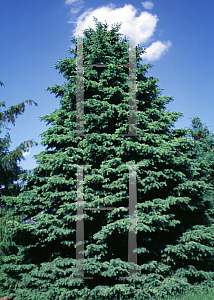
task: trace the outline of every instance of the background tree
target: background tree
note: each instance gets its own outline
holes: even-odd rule
[[[194,142],[194,147],[190,150],[192,156],[193,154],[193,159],[196,159],[199,164],[198,171],[201,179],[210,184],[214,187],[214,134],[209,131],[207,125],[202,123],[198,116],[192,119],[192,123],[188,129],[186,135],[188,139],[192,139]],[[214,211],[211,209],[209,209],[209,214],[212,219],[214,217]],[[212,189],[209,196],[213,202],[214,201],[214,197]]]
[[[39,144],[33,140],[25,141],[18,146],[15,150],[9,151],[11,140],[9,133],[8,123],[11,123],[15,125],[15,118],[19,115],[23,114],[25,109],[25,104],[30,104],[31,106],[33,102],[36,106],[38,104],[33,100],[28,100],[16,105],[12,106],[7,110],[0,113],[0,128],[8,129],[4,137],[5,138],[0,138],[0,267],[2,263],[2,257],[10,242],[10,238],[7,233],[7,222],[13,218],[18,221],[22,219],[21,214],[15,217],[13,216],[15,207],[7,207],[3,199],[3,196],[17,196],[20,192],[23,182],[20,178],[20,174],[27,174],[27,170],[23,170],[18,164],[22,159],[24,160],[23,152],[28,151],[31,146]],[[1,290],[1,282],[2,273],[0,270],[0,288]],[[0,105],[1,107],[5,107],[5,102],[1,102]],[[3,86],[4,84],[0,80],[0,85]],[[0,290],[0,297],[3,296]],[[0,134],[4,131],[0,130]]]
[[[140,54],[144,52],[143,47],[136,47],[137,61],[137,133],[143,136],[120,136],[128,133],[129,107],[128,103],[129,91],[129,67],[115,67],[114,64],[129,64],[129,46],[126,39],[121,39],[118,25],[107,31],[108,24],[99,23],[96,19],[96,30],[86,29],[84,43],[84,63],[91,66],[84,66],[84,124],[86,136],[73,136],[76,132],[76,93],[77,89],[76,64],[76,50],[69,50],[75,57],[62,59],[55,66],[68,82],[47,89],[60,99],[61,106],[51,114],[40,118],[53,125],[43,133],[42,143],[47,149],[36,156],[38,165],[27,178],[27,183],[18,197],[7,197],[7,205],[17,205],[16,213],[26,214],[26,219],[32,218],[31,224],[10,221],[10,230],[12,238],[10,252],[4,259],[3,269],[6,275],[3,282],[6,289],[10,289],[13,299],[118,299],[144,299],[178,293],[200,286],[212,286],[214,277],[213,268],[214,225],[207,212],[212,207],[212,201],[208,196],[212,188],[211,184],[201,180],[199,169],[200,165],[194,158],[194,141],[186,138],[187,129],[170,129],[182,113],[165,111],[166,104],[172,101],[172,97],[163,97],[155,77],[145,77],[150,65],[140,65]],[[123,209],[103,210],[84,210],[85,243],[84,277],[93,277],[93,280],[76,278],[76,224],[77,216],[76,191],[78,183],[76,179],[78,174],[77,165],[85,164],[84,171],[84,208],[117,207],[127,207],[129,202],[129,172],[127,164],[137,164],[137,256],[138,262],[137,279],[129,278],[128,251],[128,233],[129,223],[128,212]],[[107,64],[109,67],[92,66],[92,64]]]

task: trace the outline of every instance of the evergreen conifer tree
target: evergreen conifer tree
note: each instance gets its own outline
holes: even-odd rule
[[[125,135],[132,131],[129,113],[129,66],[120,66],[129,63],[129,45],[126,39],[121,39],[118,25],[107,31],[108,25],[96,21],[96,30],[86,29],[84,42],[84,136],[76,134],[76,120],[79,108],[76,102],[76,95],[79,91],[76,64],[77,49],[68,51],[76,56],[60,60],[55,67],[68,81],[61,86],[57,85],[47,89],[60,99],[61,106],[51,114],[40,118],[53,125],[43,133],[42,143],[47,149],[36,156],[39,164],[27,178],[27,183],[18,197],[8,197],[7,205],[17,204],[17,213],[25,214],[27,219],[32,219],[32,223],[10,221],[12,242],[3,266],[6,275],[4,279],[5,289],[9,289],[14,300],[23,299],[141,299],[147,299],[179,293],[200,285],[211,286],[214,277],[213,268],[214,225],[207,213],[212,204],[209,193],[212,189],[211,185],[200,178],[198,170],[200,165],[194,160],[194,141],[186,139],[186,129],[172,129],[174,122],[183,114],[176,112],[165,112],[165,105],[171,101],[172,97],[163,97],[155,77],[145,77],[150,65],[140,65],[140,54],[144,52],[143,47],[136,47],[137,115],[137,135]],[[129,231],[133,230],[133,223],[129,222],[129,212],[126,208],[133,204],[129,196],[134,180],[129,180],[129,166],[136,165],[137,203],[137,277],[130,276],[133,265],[129,267],[128,239]],[[78,199],[84,192],[84,278],[78,277],[76,249],[80,249],[76,239],[76,234],[80,209]]]
[[[211,184],[212,187],[214,187],[214,134],[209,131],[207,125],[202,123],[198,116],[192,119],[192,124],[188,129],[186,134],[187,138],[194,140],[194,146],[192,150],[191,148],[191,153],[194,160],[196,160],[199,165],[198,167],[199,177],[206,182]],[[212,208],[208,210],[210,217],[213,218],[214,212]],[[213,191],[211,189],[209,197],[214,201]]]
[[[31,140],[22,142],[15,150],[9,151],[11,140],[9,132],[8,124],[11,123],[15,125],[15,118],[19,115],[23,114],[25,110],[25,104],[30,104],[31,106],[33,102],[36,106],[37,103],[33,100],[28,100],[12,106],[10,108],[0,113],[0,129],[8,129],[4,137],[5,138],[0,138],[0,268],[1,270],[2,258],[5,251],[10,243],[10,237],[7,233],[7,221],[14,217],[13,215],[15,208],[13,207],[7,207],[4,201],[4,196],[17,196],[20,192],[23,183],[20,179],[20,176],[24,176],[27,174],[27,170],[23,170],[17,163],[25,159],[22,152],[28,151],[31,146],[39,144]],[[4,295],[1,294],[2,272],[0,269],[0,297]],[[16,215],[15,220],[22,221],[22,215]],[[5,102],[1,102],[0,107],[5,107]],[[4,87],[4,83],[0,81],[0,85]],[[0,130],[0,134],[4,131]]]

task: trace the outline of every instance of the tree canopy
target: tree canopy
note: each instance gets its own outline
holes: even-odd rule
[[[15,218],[13,215],[15,207],[8,207],[4,200],[4,196],[17,196],[20,192],[23,182],[19,176],[26,176],[28,170],[23,170],[19,165],[20,161],[25,159],[23,153],[27,151],[34,145],[38,145],[38,143],[33,140],[25,141],[21,143],[18,147],[11,151],[9,150],[11,142],[9,131],[11,129],[7,126],[11,123],[15,126],[15,118],[24,113],[26,104],[33,104],[38,105],[35,101],[29,99],[29,100],[22,102],[17,105],[14,105],[0,113],[0,135],[6,128],[6,133],[4,138],[0,138],[0,267],[2,263],[2,257],[11,241],[7,231],[7,222],[12,219],[17,220],[22,220],[22,216],[18,214]],[[0,107],[6,107],[5,102],[1,102]],[[0,288],[2,283],[1,277],[2,273],[0,270]],[[0,81],[0,85],[4,87],[4,83]]]
[[[173,129],[175,123],[183,113],[165,111],[166,104],[174,99],[162,95],[162,91],[158,86],[158,79],[145,76],[151,65],[141,64],[140,54],[146,50],[142,47],[136,47],[136,71],[137,135],[127,135],[131,125],[131,116],[129,104],[131,88],[129,45],[118,32],[120,25],[113,26],[111,30],[107,31],[108,24],[103,24],[96,19],[96,29],[84,29],[84,135],[76,135],[78,106],[75,98],[81,92],[77,74],[82,67],[81,57],[77,57],[78,48],[68,51],[75,56],[57,61],[55,68],[67,79],[64,84],[46,88],[60,100],[60,109],[40,118],[53,126],[42,133],[42,143],[47,149],[36,156],[38,166],[27,176],[27,183],[17,197],[6,197],[7,205],[17,205],[15,213],[24,214],[27,221],[32,217],[32,222],[10,221],[8,225],[11,233],[12,241],[2,267],[5,274],[4,287],[9,290],[13,299],[121,299],[147,299],[158,296],[163,297],[183,292],[196,286],[212,286],[214,277],[213,268],[214,225],[212,217],[213,201],[211,195],[213,188],[211,182],[203,176],[202,162],[198,160],[195,141],[187,138],[188,131],[184,129]],[[84,208],[84,236],[84,278],[77,277],[77,239],[79,202]],[[130,191],[135,183],[137,191],[137,202],[134,212],[137,217],[136,248],[128,254],[129,232],[134,230],[126,208],[131,206]],[[130,256],[137,252],[137,262],[134,266],[137,271],[137,277],[129,276],[131,271]],[[130,180],[129,166],[136,166],[136,176]],[[76,201],[84,195],[83,201]],[[74,37],[71,42],[77,43]]]

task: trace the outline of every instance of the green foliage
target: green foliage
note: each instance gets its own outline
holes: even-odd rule
[[[146,77],[146,73],[150,65],[139,65],[140,55],[145,50],[141,47],[137,47],[137,127],[139,136],[120,136],[128,133],[129,107],[128,103],[129,71],[128,67],[115,67],[111,64],[129,64],[129,54],[127,40],[120,37],[118,24],[107,33],[107,25],[96,21],[96,30],[91,29],[85,30],[84,49],[84,64],[107,64],[112,66],[104,67],[88,66],[84,68],[84,123],[85,133],[92,135],[74,136],[76,129],[76,57],[61,59],[55,67],[68,80],[64,85],[46,88],[60,99],[61,106],[51,114],[40,118],[53,125],[43,133],[42,143],[47,149],[36,156],[39,165],[27,176],[27,183],[18,197],[7,197],[7,205],[17,205],[16,214],[24,214],[27,222],[10,220],[8,229],[12,240],[2,267],[6,275],[3,281],[5,289],[9,291],[14,300],[23,299],[148,299],[178,294],[197,286],[213,287],[214,227],[212,216],[213,200],[209,196],[213,190],[210,181],[206,180],[202,163],[197,157],[195,141],[187,138],[188,131],[184,129],[170,129],[182,113],[164,111],[166,104],[172,101],[172,97],[163,97],[155,77]],[[84,210],[84,276],[93,278],[93,280],[76,278],[76,214],[77,165],[88,165],[84,167],[84,208],[117,207],[127,207],[129,202],[129,176],[127,164],[137,164],[137,246],[138,278],[129,278],[128,251],[128,237],[129,223],[127,211],[121,209],[105,210]],[[76,50],[69,51],[76,56]]]
[[[15,125],[15,118],[19,115],[23,114],[25,110],[25,103],[32,105],[33,102],[37,107],[37,103],[33,100],[28,100],[16,105],[12,106],[8,109],[0,113],[0,128],[8,129],[7,130],[5,137],[0,139],[0,267],[2,263],[2,258],[5,254],[9,248],[8,248],[11,243],[11,238],[8,232],[7,222],[11,220],[21,221],[23,216],[19,215],[14,216],[15,207],[13,206],[10,207],[6,205],[7,196],[17,196],[20,192],[23,183],[20,176],[23,176],[27,174],[27,171],[22,169],[17,163],[24,159],[23,152],[27,151],[34,145],[38,145],[38,143],[31,140],[22,142],[15,150],[9,151],[11,141],[7,124],[11,123]],[[2,270],[0,270],[0,287],[2,283]],[[5,108],[5,103],[1,101],[0,106]],[[3,296],[2,291],[0,291],[0,297]],[[4,86],[3,82],[0,81],[0,85]],[[1,129],[0,133],[2,133]]]
[[[17,189],[17,185],[14,185],[14,180],[18,180],[18,175],[22,174],[23,170],[18,166],[18,160],[19,162],[24,159],[23,152],[29,151],[29,147],[31,147],[34,145],[38,145],[38,143],[31,140],[22,142],[15,150],[9,151],[11,141],[9,133],[9,129],[7,126],[9,122],[15,125],[15,118],[19,115],[23,114],[25,110],[25,104],[28,104],[32,106],[32,102],[37,106],[39,105],[33,100],[29,100],[22,102],[17,105],[13,105],[8,109],[0,113],[0,127],[6,128],[7,130],[5,137],[0,139],[0,185],[4,185],[4,195],[10,195],[13,188]],[[5,103],[1,101],[0,106],[5,107]],[[0,134],[3,131],[0,129]],[[2,83],[1,81],[1,85],[5,85]],[[14,189],[12,193],[14,195]]]
[[[213,192],[214,183],[214,135],[209,131],[207,126],[201,122],[199,117],[195,117],[192,121],[191,127],[187,131],[186,135],[188,139],[192,139],[194,142],[194,146],[191,150],[194,159],[197,163],[197,170],[195,167],[195,171],[197,174],[197,178],[200,178],[207,183],[211,184],[211,189],[206,197],[209,197],[212,202],[214,201],[214,190]],[[211,205],[207,212],[207,213],[212,220],[213,221],[214,214],[213,205]]]

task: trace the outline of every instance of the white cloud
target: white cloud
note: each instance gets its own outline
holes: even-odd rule
[[[30,155],[31,153],[29,150],[28,152],[24,152],[23,155],[25,157]]]
[[[66,5],[70,5],[73,4],[72,9],[71,7],[70,13],[73,15],[77,14],[84,6],[81,6],[82,2],[83,3],[85,2],[82,0],[66,0],[65,3]]]
[[[84,37],[83,33],[84,29],[95,28],[95,22],[93,18],[94,17],[98,18],[98,22],[106,23],[109,25],[107,30],[110,31],[112,27],[112,25],[116,25],[116,23],[122,23],[120,28],[119,33],[123,34],[122,37],[130,38],[128,40],[136,45],[148,46],[146,44],[150,42],[153,37],[155,31],[157,26],[158,19],[157,15],[151,13],[146,11],[140,11],[130,4],[126,4],[122,7],[116,8],[114,4],[112,4],[105,6],[101,6],[95,9],[91,8],[83,13],[76,19],[77,27],[75,23],[75,28],[72,32],[72,36],[79,37],[77,36]],[[165,44],[159,41],[154,43],[149,47],[147,49],[148,54],[143,56],[147,58],[147,59],[151,58],[152,60],[156,60],[160,58],[163,53],[169,48],[169,44]],[[142,3],[147,3],[148,8],[148,3],[153,4],[149,1],[148,1]],[[140,16],[136,16],[138,11]],[[73,43],[70,48],[74,48]],[[74,0],[66,0],[69,2]],[[156,54],[153,50],[157,50]],[[149,55],[152,51],[153,55]]]
[[[79,1],[80,0],[66,0],[65,3],[65,4],[69,5]]]
[[[85,6],[79,6],[75,9],[76,8],[71,8],[70,13],[73,14],[77,14],[81,9],[82,8]],[[82,1],[80,2],[79,3],[79,4],[83,2]]]
[[[151,1],[145,1],[147,2],[142,2],[143,7],[148,10],[152,9],[154,5]]]
[[[90,9],[79,16],[77,20],[78,21],[77,26],[73,32],[76,37],[79,35],[83,38],[83,30],[89,27],[95,29],[95,21],[93,20],[93,16],[97,18],[99,22],[105,23],[105,20],[109,26],[107,30],[111,30],[111,25],[122,22],[121,30],[120,28],[119,32],[127,36],[127,38],[130,37],[130,40],[138,44],[146,43],[153,35],[158,21],[158,17],[149,13],[144,11],[140,13],[138,17],[136,16],[137,10],[133,6],[129,4],[129,5],[125,4],[125,6],[121,8],[115,8],[114,3],[109,5],[100,7],[94,10]],[[131,36],[129,33],[129,24],[132,24],[136,26],[136,30],[131,30]],[[132,36],[136,31],[136,39],[132,40]],[[130,23],[127,21],[131,21]]]
[[[172,45],[170,41],[164,43],[160,41],[156,41],[158,42],[151,43],[153,44],[146,49],[146,53],[142,54],[141,57],[143,59],[147,59],[145,60],[152,61],[159,60],[160,58]]]

